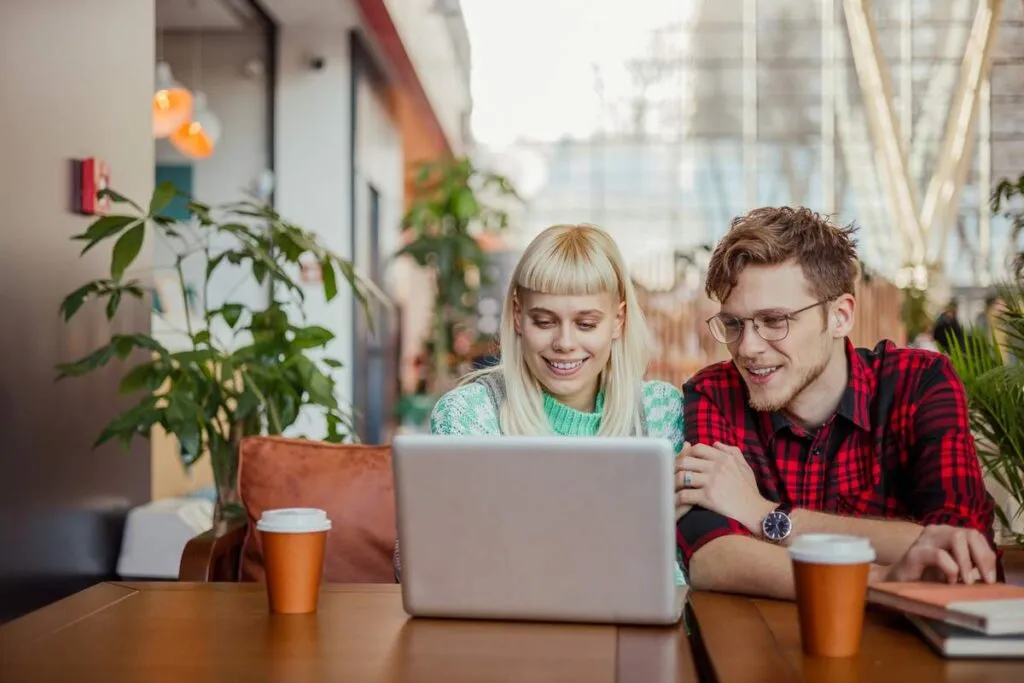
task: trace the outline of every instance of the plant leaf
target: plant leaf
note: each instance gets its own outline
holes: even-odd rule
[[[68,363],[60,364],[56,367],[59,371],[58,380],[68,377],[80,376],[104,366],[112,360],[116,351],[116,346],[114,341],[97,349],[90,354],[76,361]]]
[[[229,304],[225,304],[221,309],[221,314],[225,322],[233,329],[236,325],[244,309],[244,307],[240,304],[233,303]]]
[[[176,195],[176,189],[174,184],[169,181],[165,181],[155,188],[149,206],[149,214],[154,215],[160,213],[169,205]]]
[[[91,224],[84,233],[73,236],[73,240],[88,242],[79,255],[83,255],[99,243],[115,236],[131,226],[140,224],[141,220],[135,217],[119,215],[109,215],[98,219]]]
[[[338,290],[336,275],[333,262],[330,258],[325,258],[320,261],[321,277],[326,301],[331,301],[337,296]]]
[[[69,321],[82,306],[88,298],[96,289],[98,285],[94,282],[84,285],[67,296],[60,305],[60,312],[63,317],[65,322]]]
[[[335,334],[326,328],[319,326],[310,326],[302,328],[295,329],[295,337],[293,344],[296,349],[302,349],[315,348],[323,346],[330,341],[335,338]]]
[[[155,389],[154,383],[154,379],[157,373],[156,363],[150,362],[138,364],[123,377],[119,388],[120,394],[128,394],[145,388],[151,391]]]
[[[106,308],[106,315],[109,321],[114,319],[121,301],[121,290],[113,290],[109,296]]]
[[[144,239],[144,225],[140,223],[127,231],[119,238],[113,250],[111,261],[111,278],[119,281],[127,268],[134,262],[141,250]]]

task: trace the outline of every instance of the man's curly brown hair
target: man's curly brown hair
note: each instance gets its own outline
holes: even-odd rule
[[[726,235],[720,240],[711,257],[706,279],[706,293],[714,300],[721,302],[728,298],[742,271],[749,265],[778,265],[794,260],[800,265],[816,296],[822,299],[833,299],[843,294],[854,294],[860,271],[854,236],[857,230],[856,225],[838,226],[827,217],[803,207],[762,207],[734,219]]]

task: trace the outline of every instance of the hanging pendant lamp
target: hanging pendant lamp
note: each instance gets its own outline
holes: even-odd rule
[[[192,118],[193,110],[193,97],[189,90],[175,82],[169,64],[165,62],[159,62],[156,67],[155,90],[152,103],[153,113],[153,133],[156,138],[166,138]]]
[[[221,123],[219,119],[208,107],[205,93],[198,91],[194,93],[194,106],[192,119],[181,126],[171,134],[170,141],[177,150],[186,156],[193,159],[203,159],[211,156],[221,133]]]

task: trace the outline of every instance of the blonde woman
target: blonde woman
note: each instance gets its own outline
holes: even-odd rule
[[[449,435],[655,436],[668,439],[677,453],[683,446],[682,392],[664,381],[643,381],[648,361],[649,333],[618,247],[606,232],[592,225],[555,225],[540,233],[526,249],[512,274],[503,309],[500,337],[501,364],[468,375],[460,386],[442,396],[433,409],[430,421],[431,433]],[[683,582],[677,565],[677,582]]]

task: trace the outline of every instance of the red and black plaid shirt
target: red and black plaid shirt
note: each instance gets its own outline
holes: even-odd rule
[[[986,489],[969,424],[964,388],[946,356],[932,352],[898,347],[883,340],[873,350],[856,348],[847,340],[849,382],[834,415],[816,431],[805,430],[777,412],[757,412],[748,405],[746,385],[731,360],[704,368],[684,385],[685,439],[691,443],[735,445],[742,450],[766,499],[806,509],[848,516],[907,519],[922,524],[946,524],[977,529],[993,542],[994,505]],[[752,535],[743,525],[732,519],[696,506],[677,525],[677,540],[684,567],[699,548],[717,537],[731,534]]]

